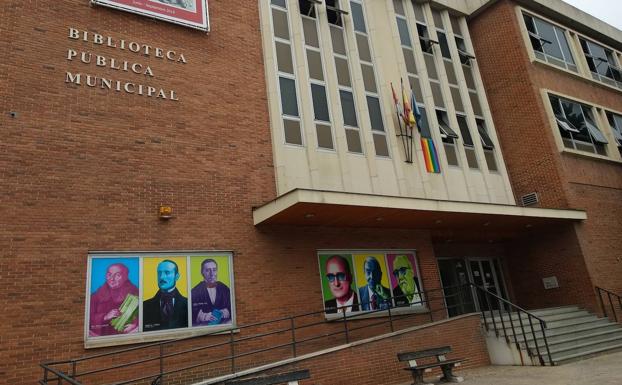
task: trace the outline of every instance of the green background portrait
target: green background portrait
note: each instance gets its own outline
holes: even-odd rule
[[[212,259],[216,261],[218,270],[217,273],[217,281],[220,281],[228,287],[231,288],[230,269],[230,263],[229,265],[230,256],[193,256],[191,259],[191,282],[190,289],[194,288],[199,283],[203,281],[204,279],[201,273],[201,263],[207,259]]]
[[[352,275],[351,290],[356,293],[357,287],[355,281],[355,277],[354,272],[352,258],[351,254],[338,254],[333,253],[329,254],[319,254],[319,260],[322,288],[322,293],[325,302],[334,298],[330,289],[328,280],[326,277],[326,261],[331,257],[335,255],[339,255],[348,261],[350,271]]]

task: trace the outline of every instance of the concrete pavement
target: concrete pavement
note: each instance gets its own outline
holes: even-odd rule
[[[468,385],[594,385],[622,385],[622,352],[599,356],[555,367],[531,367],[509,366],[493,366],[464,370],[457,370],[456,374],[465,377],[463,384]]]

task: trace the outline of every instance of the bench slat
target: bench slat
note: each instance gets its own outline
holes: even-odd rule
[[[399,361],[406,361],[415,360],[421,358],[429,357],[447,354],[451,352],[451,346],[445,346],[443,347],[423,350],[419,351],[402,353],[398,353],[398,357]]]
[[[451,360],[440,362],[434,363],[415,366],[414,367],[404,368],[404,370],[414,371],[415,370],[422,370],[435,367],[440,367],[446,365],[454,365],[463,361],[464,360],[458,359],[454,359],[456,360]]]

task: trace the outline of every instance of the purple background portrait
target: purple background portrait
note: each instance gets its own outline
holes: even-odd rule
[[[417,269],[417,265],[415,261],[415,256],[410,253],[400,253],[398,254],[387,254],[387,261],[389,270],[389,274],[392,289],[396,287],[398,283],[393,273],[393,263],[395,259],[398,255],[406,255],[412,266],[415,278],[419,276]]]

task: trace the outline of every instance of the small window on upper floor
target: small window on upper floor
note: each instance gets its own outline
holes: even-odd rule
[[[446,112],[436,109],[436,113],[442,140],[447,141],[453,142],[453,139],[458,139],[459,135],[450,127],[448,119]]]
[[[339,26],[343,26],[343,19],[342,14],[346,13],[339,8],[339,0],[326,0],[326,4],[328,23]]]
[[[475,59],[475,56],[469,53],[466,48],[466,45],[463,38],[456,36],[455,39],[456,44],[459,55],[460,61],[463,65],[470,66],[471,59]]]
[[[432,41],[429,36],[428,30],[426,26],[422,24],[417,23],[417,30],[421,47],[423,52],[426,53],[432,53],[432,48],[433,44],[437,43],[436,41]]]
[[[555,115],[557,125],[565,147],[572,149],[594,153],[602,155],[607,155],[606,146],[608,142],[602,132],[597,128],[592,113],[593,107],[585,105],[553,95],[549,95],[550,102]]]
[[[451,55],[446,36],[444,32],[438,31],[437,30],[437,34],[442,55],[444,58],[451,59]]]
[[[610,112],[606,112],[607,117],[613,133],[614,139],[615,137],[616,144],[621,155],[622,155],[622,115],[617,114]]]
[[[593,78],[605,83],[622,88],[622,71],[617,65],[615,58],[615,53],[611,50],[591,41],[581,38],[580,39],[581,45]]]
[[[565,30],[541,19],[527,14],[523,14],[530,41],[536,57],[555,65],[577,72],[577,68],[568,43]]]
[[[300,12],[303,15],[315,18],[316,16],[315,4],[320,4],[322,3],[318,0],[299,0],[299,4]]]

